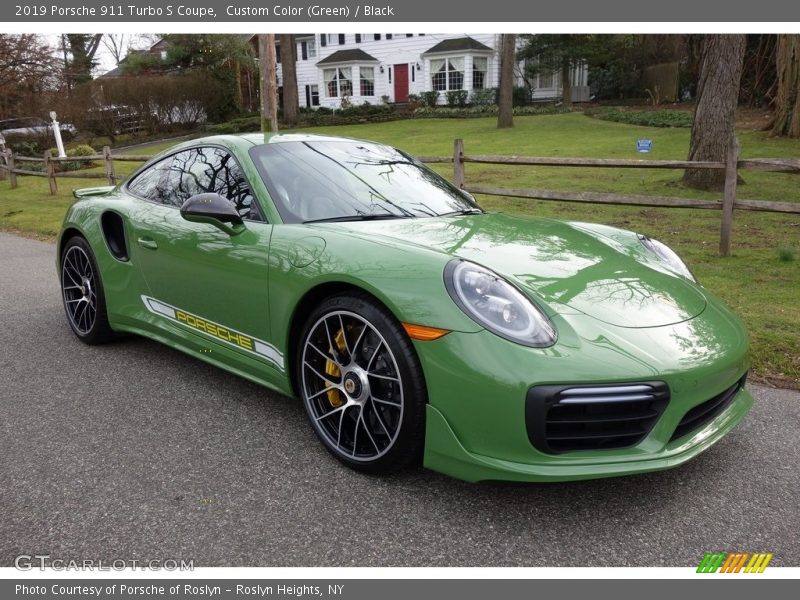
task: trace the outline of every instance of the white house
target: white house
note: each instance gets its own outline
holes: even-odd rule
[[[408,101],[409,95],[434,90],[440,91],[439,102],[446,103],[446,92],[452,90],[474,90],[497,87],[499,82],[500,48],[501,35],[497,34],[327,34],[300,34],[296,36],[298,93],[301,106],[318,106],[339,107],[344,96],[353,104],[390,102],[399,103]],[[560,73],[541,73],[534,83],[533,100],[547,100],[561,98]],[[585,65],[579,65],[572,72],[572,93],[574,101],[588,101],[588,73]],[[282,85],[282,73],[279,65],[279,85]]]

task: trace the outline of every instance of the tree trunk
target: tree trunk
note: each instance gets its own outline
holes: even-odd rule
[[[572,62],[568,59],[563,59],[562,64],[561,83],[562,81],[562,103],[565,108],[572,108],[572,83],[571,79],[572,71]]]
[[[736,111],[746,43],[746,35],[706,35],[703,43],[696,103],[688,159],[694,161],[725,161],[726,153],[734,133]],[[719,191],[723,189],[725,176],[723,169],[686,169],[683,180],[686,185],[699,189]]]
[[[514,66],[516,59],[516,34],[502,34],[501,68],[498,97],[498,117],[497,128],[508,128],[513,127],[513,99],[514,77]]]
[[[260,77],[261,107],[261,123],[263,132],[278,132],[277,106],[276,55],[274,34],[258,34]]]
[[[776,58],[778,81],[777,93],[775,101],[775,114],[771,131],[772,136],[800,137],[800,35],[794,34],[780,34],[778,40]]]
[[[290,34],[280,34],[280,41],[282,60],[283,88],[283,118],[286,125],[293,128],[297,123],[299,106],[298,91],[296,71],[296,45],[294,35]]]

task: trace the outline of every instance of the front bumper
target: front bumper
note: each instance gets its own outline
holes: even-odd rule
[[[678,439],[670,440],[679,422],[690,409],[709,400],[741,379],[749,367],[746,332],[732,314],[714,303],[699,317],[677,325],[640,329],[614,327],[579,314],[554,317],[559,331],[559,343],[548,349],[527,348],[508,342],[486,331],[475,333],[451,333],[436,341],[416,343],[429,389],[424,466],[463,480],[562,481],[616,476],[662,470],[680,465],[715,444],[740,422],[752,405],[752,396],[742,388],[717,417]],[[652,429],[638,444],[625,448],[547,453],[536,449],[529,438],[525,420],[526,395],[531,386],[549,384],[621,383],[656,380],[666,382],[671,392],[670,400]]]

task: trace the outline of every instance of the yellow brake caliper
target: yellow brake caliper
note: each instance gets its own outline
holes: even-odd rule
[[[330,388],[327,392],[327,397],[332,407],[337,408],[344,404],[344,400],[341,393],[338,389],[333,388],[331,382],[326,382],[326,387]],[[339,368],[333,360],[327,358],[325,366],[325,373],[333,377],[341,377],[341,372]],[[344,330],[340,329],[334,337],[334,343],[340,353],[345,352],[346,348],[344,334]],[[333,355],[333,347],[329,351]]]

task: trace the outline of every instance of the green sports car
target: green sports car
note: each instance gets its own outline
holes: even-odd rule
[[[744,417],[753,401],[744,384],[749,365],[747,334],[735,316],[696,282],[688,268],[668,246],[642,235],[602,225],[486,213],[469,196],[401,150],[369,142],[320,135],[251,135],[207,137],[183,143],[152,159],[120,186],[77,190],[59,236],[57,264],[68,323],[79,340],[96,345],[124,332],[147,336],[279,392],[301,398],[315,433],[332,455],[357,470],[383,474],[414,463],[466,480],[560,481],[640,473],[678,466],[716,443]]]

